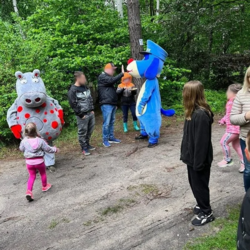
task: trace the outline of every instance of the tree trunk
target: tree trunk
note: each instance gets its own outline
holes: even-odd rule
[[[133,59],[138,60],[142,59],[143,57],[139,52],[143,50],[143,45],[140,45],[140,44],[139,40],[142,39],[142,33],[140,15],[140,11],[139,0],[127,0],[128,16],[129,31],[130,37],[131,54]],[[133,81],[134,83],[138,89],[137,93],[139,93],[139,91],[143,83],[143,79],[135,79],[134,77]]]
[[[157,0],[156,11],[156,15],[159,15],[160,9],[160,0]]]
[[[17,2],[18,1],[14,0],[12,1],[14,10],[17,15],[19,16],[19,12],[17,6]]]

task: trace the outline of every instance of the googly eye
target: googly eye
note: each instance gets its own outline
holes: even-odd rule
[[[21,84],[26,84],[27,82],[27,80],[23,78],[21,79],[20,80]]]
[[[38,83],[39,81],[39,79],[37,78],[32,78],[32,80],[34,83]]]

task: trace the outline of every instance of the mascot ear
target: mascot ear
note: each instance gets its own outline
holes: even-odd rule
[[[37,69],[36,68],[33,72],[33,78],[38,78],[40,75],[40,71]]]
[[[158,72],[159,63],[160,63],[159,59],[158,58],[154,58],[152,62],[146,70],[144,74],[145,78],[148,79],[153,79],[157,76]]]
[[[19,80],[24,78],[24,76],[22,72],[18,71],[15,73],[16,78],[19,79]]]

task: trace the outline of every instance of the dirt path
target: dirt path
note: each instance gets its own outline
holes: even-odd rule
[[[23,160],[9,161],[0,161],[0,249],[9,250],[70,250],[128,250],[132,249],[139,250],[181,250],[188,240],[210,231],[210,225],[194,229],[189,222],[192,216],[190,208],[195,202],[188,186],[186,168],[179,160],[179,154],[181,138],[181,126],[176,127],[176,123],[163,129],[160,145],[153,149],[146,148],[146,142],[115,145],[110,149],[98,148],[93,156],[83,159],[78,152],[58,155],[56,173],[48,173],[48,179],[54,185],[52,190],[45,194],[40,191],[40,180],[36,181],[34,189],[35,201],[30,204],[26,202],[24,195],[26,187],[27,174]],[[222,171],[216,167],[216,162],[220,160],[222,156],[219,141],[224,129],[215,124],[213,129],[214,159],[211,178],[211,201],[216,217],[226,215],[226,207],[239,202],[242,198],[244,193],[242,175],[237,173],[238,164]],[[132,137],[135,133],[130,133],[126,136]]]

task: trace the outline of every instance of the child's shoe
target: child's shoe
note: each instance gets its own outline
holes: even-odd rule
[[[201,226],[206,224],[207,223],[211,222],[215,220],[215,218],[212,211],[208,214],[203,213],[205,212],[201,212],[197,215],[195,217],[191,222],[194,226]]]
[[[128,132],[128,128],[127,123],[123,123],[124,133],[127,133]]]
[[[140,129],[137,124],[137,121],[133,121],[133,125],[135,130],[137,131],[141,130]]]
[[[49,190],[52,186],[51,184],[47,183],[48,184],[44,187],[42,187],[42,191],[45,192]]]
[[[30,202],[34,200],[33,197],[33,195],[31,191],[29,190],[27,190],[26,195],[26,199]]]
[[[218,165],[218,167],[223,168],[233,165],[233,160],[232,159],[229,161],[227,161],[224,159],[216,165]]]
[[[239,173],[244,173],[245,167],[244,163],[241,162],[241,165],[239,169]]]
[[[121,140],[118,139],[114,137],[112,138],[111,138],[107,141],[110,143],[115,143],[116,144],[121,143]]]
[[[96,148],[92,146],[89,144],[88,145],[88,150],[92,151],[96,149]]]
[[[106,147],[111,147],[110,143],[108,142],[110,141],[104,140],[103,142],[103,146]]]
[[[82,151],[83,155],[87,156],[91,154],[88,149],[89,148],[86,148]]]

